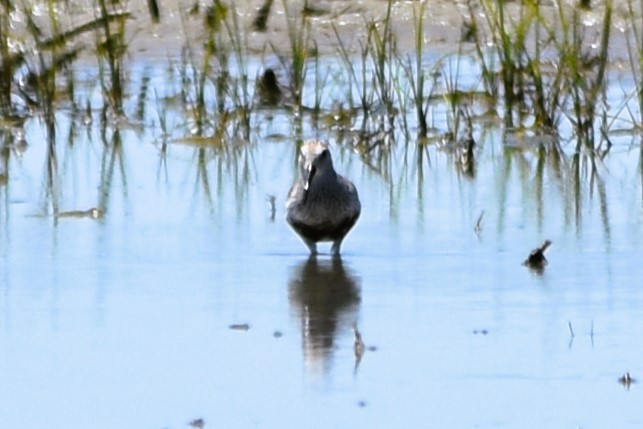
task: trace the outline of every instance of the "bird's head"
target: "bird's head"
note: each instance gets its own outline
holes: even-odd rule
[[[306,143],[301,147],[300,162],[300,171],[304,180],[304,186],[305,190],[309,189],[314,180],[316,181],[322,178],[330,177],[335,175],[330,151],[326,143],[318,140],[314,140]]]

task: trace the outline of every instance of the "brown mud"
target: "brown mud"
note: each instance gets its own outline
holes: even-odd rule
[[[351,52],[358,52],[366,43],[371,25],[382,26],[387,14],[388,4],[387,0],[322,0],[311,2],[299,0],[251,0],[243,1],[223,2],[229,13],[236,13],[240,32],[250,54],[272,54],[287,55],[290,48],[288,16],[298,19],[305,15],[310,26],[309,48],[323,55],[337,53],[339,41]],[[120,11],[127,13],[126,32],[130,54],[142,59],[159,59],[176,58],[188,43],[193,51],[202,48],[208,37],[203,17],[211,3],[191,0],[162,0],[158,2],[158,22],[154,17],[146,0],[123,2]],[[467,28],[466,23],[473,12],[481,23],[485,22],[483,9],[477,1],[455,1],[433,0],[426,3],[423,29],[424,39],[423,49],[439,54],[457,53],[459,49],[472,50],[473,44],[466,40]],[[402,55],[415,49],[415,19],[421,3],[417,1],[394,1],[391,7],[391,27],[398,50]],[[627,50],[623,35],[632,22],[641,22],[640,11],[635,11],[636,17],[632,18],[625,1],[614,4],[614,28],[612,32],[613,58],[627,59]],[[71,1],[57,5],[61,29],[73,29],[95,19],[95,6],[86,2]],[[578,10],[574,0],[563,3],[568,17],[574,9],[579,11],[584,33],[589,47],[598,40],[604,8],[604,1],[595,1],[590,10]],[[555,2],[542,2],[539,11],[547,17],[547,22],[556,23],[559,19]],[[522,2],[512,1],[505,4],[508,19],[515,21],[524,12]],[[44,29],[48,20],[47,5],[34,8]],[[24,18],[17,12],[11,17],[15,28],[26,26]],[[91,33],[86,33],[77,41],[91,49],[92,39]],[[480,28],[482,40],[490,40],[488,30]],[[260,26],[263,30],[257,30],[257,21],[267,9]]]

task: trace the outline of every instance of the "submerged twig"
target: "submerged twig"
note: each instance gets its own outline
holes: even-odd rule
[[[485,212],[484,210],[483,210],[477,219],[476,223],[474,227],[474,231],[476,234],[480,234],[482,230],[482,223]]]
[[[570,332],[570,336],[568,346],[571,349],[572,346],[574,341],[575,335],[572,326],[571,321],[568,321],[568,328]]]

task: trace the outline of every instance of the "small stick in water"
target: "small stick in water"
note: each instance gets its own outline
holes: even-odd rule
[[[478,234],[482,231],[482,222],[484,215],[484,209],[480,214],[478,218],[474,227],[474,231],[477,235]]]
[[[627,372],[624,375],[619,378],[619,382],[625,387],[628,389],[630,388],[631,384],[635,383],[637,381],[629,374],[631,373]]]
[[[268,203],[270,207],[270,211],[271,215],[270,216],[270,220],[273,221],[275,220],[276,212],[276,196],[272,195],[267,195],[266,200]]]
[[[355,336],[354,349],[355,355],[357,359],[361,359],[363,355],[365,350],[365,346],[363,341],[361,335],[360,331],[359,331],[356,323],[354,323],[353,328]]]
[[[233,330],[244,331],[248,331],[250,328],[249,324],[245,323],[237,323],[229,325],[229,329]]]
[[[357,326],[357,323],[353,323],[353,327],[355,338],[354,344],[355,364],[354,372],[356,373],[362,358],[365,351],[365,346],[360,333]]]

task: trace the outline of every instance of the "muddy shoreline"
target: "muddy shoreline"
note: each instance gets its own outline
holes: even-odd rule
[[[369,27],[375,24],[381,28],[386,17],[388,2],[384,0],[329,0],[317,1],[312,5],[301,0],[273,1],[265,23],[265,31],[257,31],[253,25],[265,0],[252,0],[245,2],[223,3],[229,7],[228,12],[236,14],[239,34],[248,54],[262,56],[277,54],[287,56],[291,51],[287,16],[301,17],[305,13],[310,26],[309,48],[321,55],[337,54],[340,41],[348,51],[357,54],[367,42]],[[121,11],[130,14],[125,24],[129,55],[135,60],[165,60],[179,57],[182,49],[189,45],[193,52],[200,52],[207,40],[204,16],[210,3],[190,0],[162,0],[158,2],[159,20],[155,23],[147,1],[136,0],[126,3]],[[471,9],[466,1],[438,1],[427,2],[423,28],[423,50],[439,55],[457,53],[459,49],[473,50],[473,43],[463,42],[463,35],[467,30],[465,23],[473,12],[481,23],[485,23],[483,9],[476,3]],[[415,49],[415,19],[420,3],[412,1],[393,2],[391,9],[391,26],[399,53],[404,56]],[[618,4],[614,6],[611,56],[616,59],[628,58],[623,36],[632,22],[641,22],[631,19],[626,5]],[[69,9],[63,4],[59,5],[58,13],[61,27],[65,29],[75,28],[94,19],[95,4],[88,0],[83,3],[69,2]],[[597,40],[604,12],[603,2],[595,2],[593,9],[579,12],[589,50]],[[88,60],[95,57],[92,34],[87,32],[76,40],[85,46],[84,55]],[[514,21],[523,11],[521,2],[508,2],[505,9]],[[551,22],[557,22],[557,11],[554,4],[540,5],[541,13],[551,16]],[[47,10],[45,5],[35,9],[38,20],[46,30],[48,23]],[[13,18],[17,28],[25,27],[25,20],[17,11]],[[490,41],[488,29],[480,28],[482,40]],[[575,2],[570,1],[565,8],[568,14],[575,8]]]

